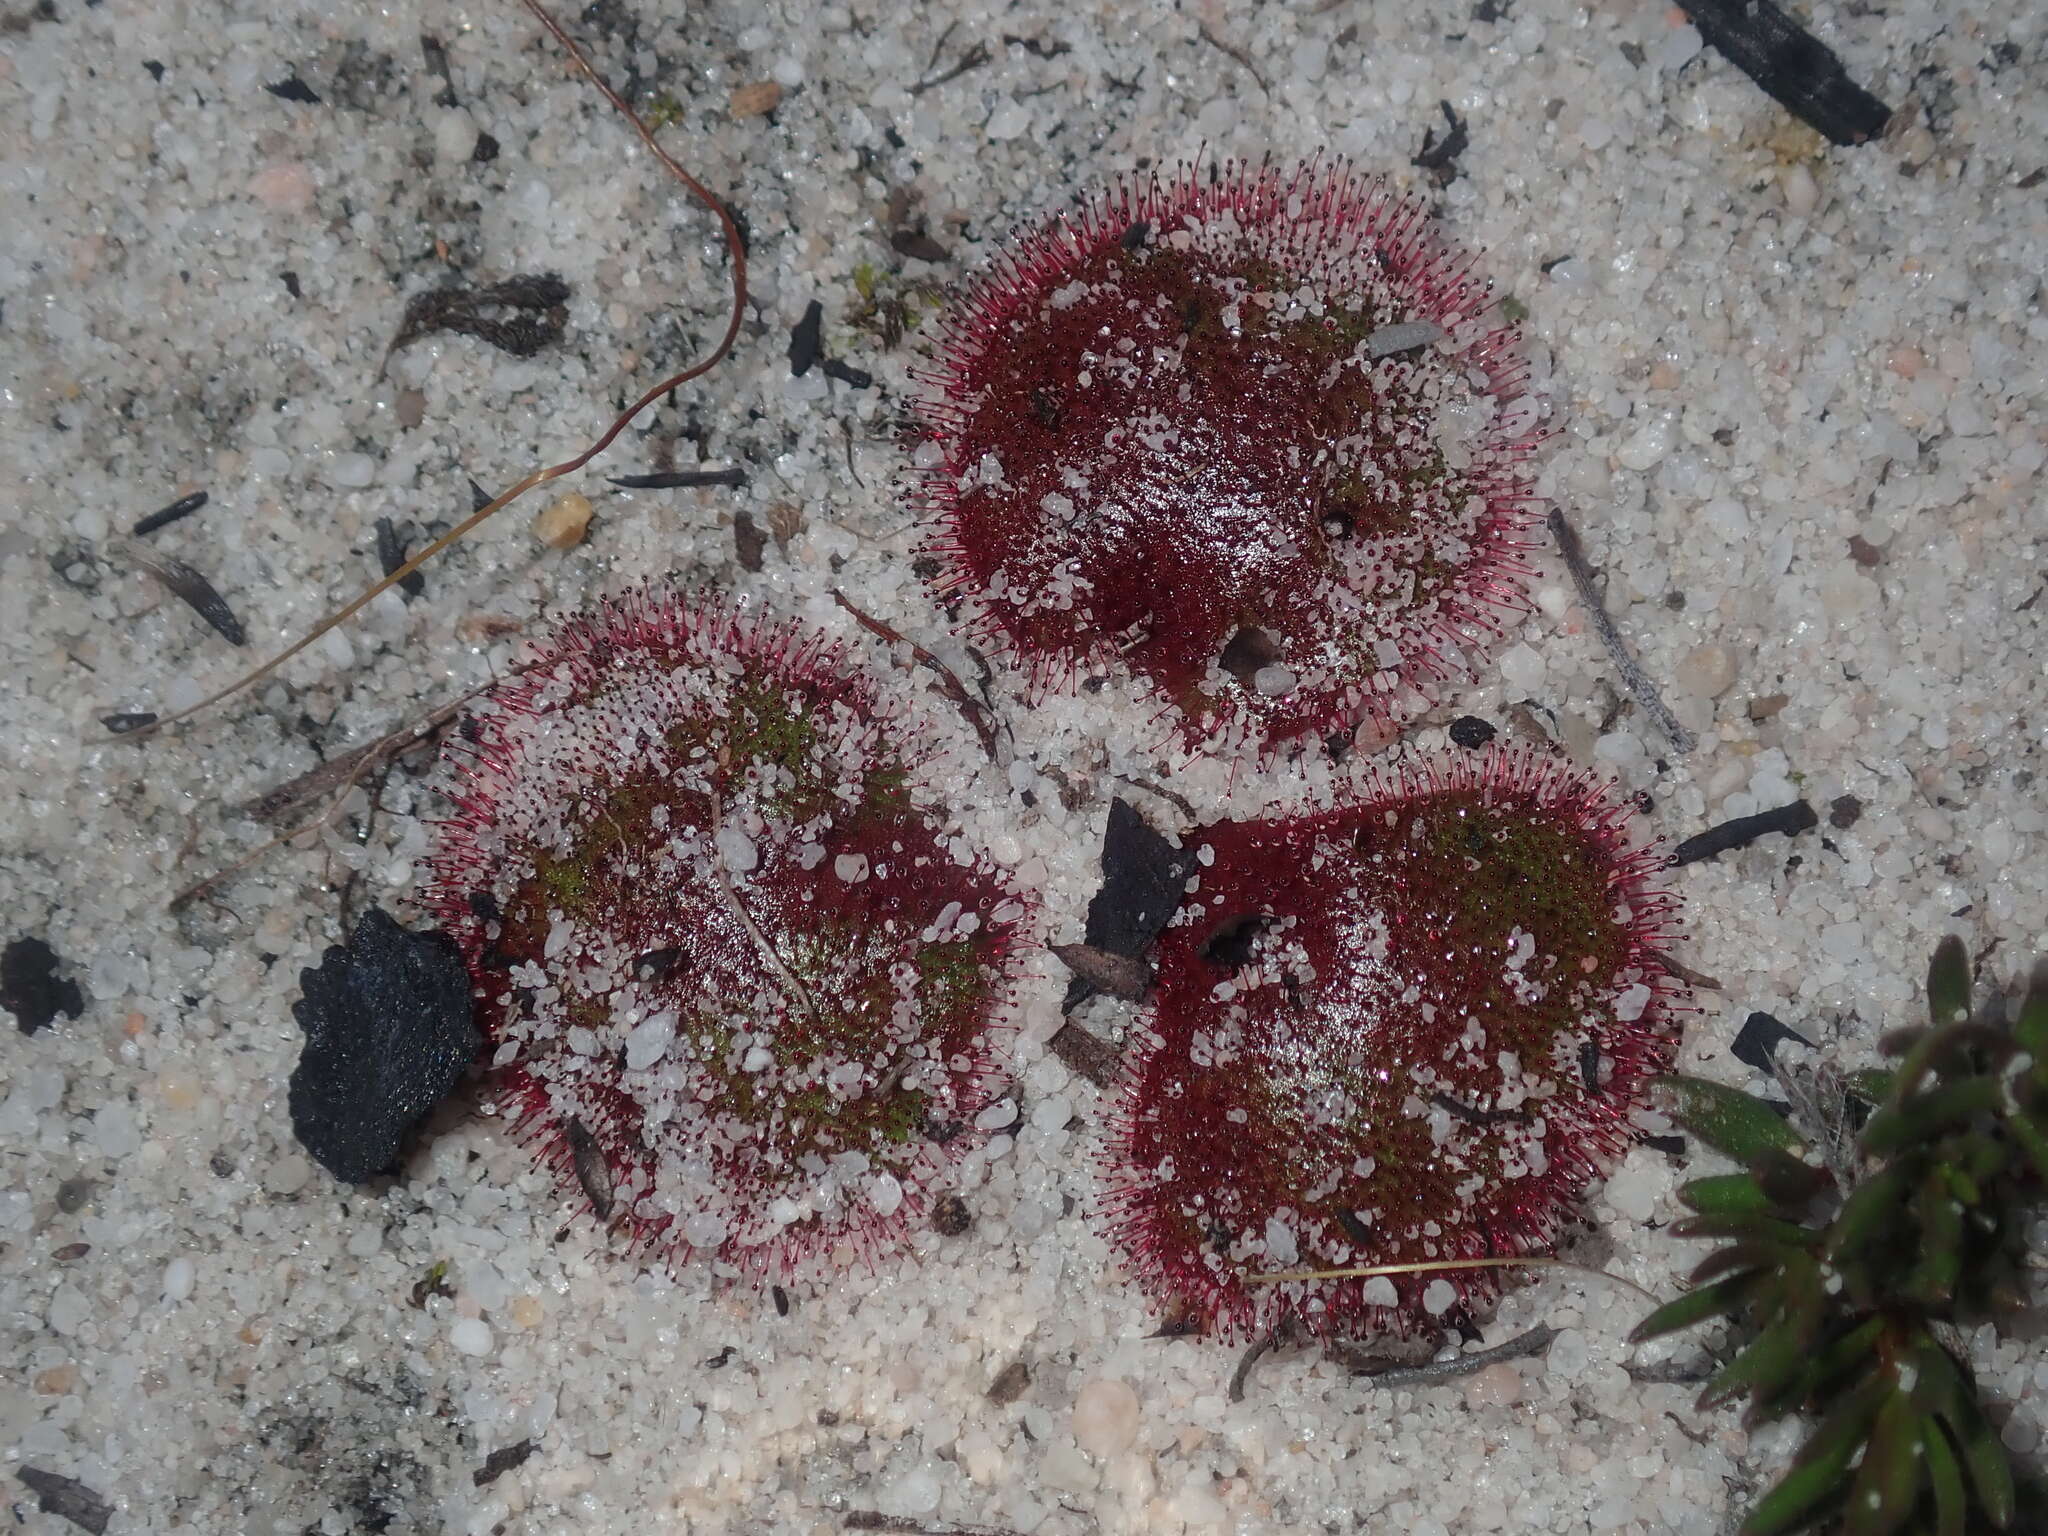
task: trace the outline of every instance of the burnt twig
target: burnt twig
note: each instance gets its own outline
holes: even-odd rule
[[[1074,1073],[1085,1078],[1099,1088],[1109,1089],[1120,1080],[1122,1073],[1122,1054],[1119,1048],[1072,1021],[1055,1030],[1048,1043],[1053,1054]]]
[[[1085,944],[1051,945],[1051,952],[1074,974],[1099,992],[1127,1001],[1140,1001],[1152,983],[1152,969],[1143,959],[1116,953]]]
[[[1838,145],[1853,145],[1880,137],[1891,114],[1883,102],[1851,81],[1837,56],[1768,0],[1679,0],[1704,39],[1785,108]]]
[[[148,535],[197,511],[207,504],[210,496],[204,490],[183,497],[137,521],[130,530],[133,536]]]
[[[719,469],[701,469],[615,476],[608,477],[609,483],[623,489],[667,489],[721,486],[740,488],[748,484],[744,470],[736,465]]]
[[[1772,832],[1791,836],[1818,826],[1818,815],[1807,801],[1799,800],[1772,810],[1732,819],[1682,841],[1671,856],[1670,866],[1677,867],[1713,857],[1722,852],[1741,848]]]

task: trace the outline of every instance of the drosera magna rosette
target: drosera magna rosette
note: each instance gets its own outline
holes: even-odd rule
[[[1220,824],[1200,831],[1197,885],[1159,941],[1156,991],[1102,1149],[1107,1224],[1140,1281],[1166,1304],[1222,1333],[1249,1333],[1293,1321],[1321,1335],[1436,1330],[1499,1293],[1501,1270],[1476,1268],[1269,1283],[1269,1275],[1537,1254],[1636,1134],[1630,1119],[1674,1053],[1685,995],[1658,960],[1674,931],[1674,899],[1657,881],[1662,851],[1630,836],[1632,804],[1599,778],[1532,751],[1494,750],[1385,771],[1355,801],[1303,816]]]
[[[759,1279],[805,1278],[885,1253],[938,1194],[995,1087],[1011,960],[1032,905],[949,829],[922,781],[934,741],[820,634],[697,598],[637,592],[564,624],[522,674],[474,707],[461,736],[455,815],[439,827],[428,899],[468,962],[497,1099],[567,1192],[632,1248],[676,1264],[700,1257]]]
[[[1169,179],[1127,179],[1080,208],[1019,236],[945,314],[923,382],[914,457],[937,595],[963,602],[974,630],[1013,653],[1037,690],[1065,685],[1081,669],[1121,668],[1150,684],[1187,743],[1268,753],[1292,739],[1405,721],[1526,607],[1525,533],[1533,521],[1533,456],[1548,431],[1517,342],[1467,258],[1447,244],[1420,203],[1342,164],[1307,163],[1291,170],[1199,162]]]

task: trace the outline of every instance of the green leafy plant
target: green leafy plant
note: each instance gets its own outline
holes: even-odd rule
[[[1804,1082],[1807,1113],[1788,1120],[1762,1101],[1720,1084],[1682,1076],[1665,1079],[1675,1118],[1702,1141],[1744,1165],[1744,1171],[1693,1179],[1679,1194],[1694,1213],[1673,1230],[1722,1244],[1692,1273],[1690,1291],[1653,1312],[1633,1333],[1637,1342],[1726,1316],[1743,1346],[1705,1385],[1702,1409],[1746,1398],[1749,1424],[1805,1411],[1817,1422],[1783,1477],[1749,1509],[1742,1536],[1817,1529],[1849,1536],[1935,1535],[2042,1528],[2031,1490],[2018,1483],[1999,1435],[1981,1411],[1958,1328],[2008,1318],[2026,1303],[2024,1223],[2048,1190],[2048,973],[2038,973],[2014,1020],[1972,1015],[1968,954],[1954,936],[1936,948],[1927,984],[1930,1024],[1887,1036],[1881,1047],[1897,1064],[1843,1078],[1822,1070]]]

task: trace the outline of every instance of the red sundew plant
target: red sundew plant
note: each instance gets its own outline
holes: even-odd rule
[[[1435,681],[1467,670],[1465,654],[1499,634],[1501,613],[1523,610],[1533,451],[1545,435],[1512,329],[1488,324],[1489,288],[1439,236],[1422,205],[1342,166],[1188,168],[1168,184],[1123,182],[1078,213],[1023,236],[942,320],[935,368],[925,375],[917,463],[938,593],[968,600],[977,630],[1014,650],[1042,689],[1086,666],[1117,664],[1151,683],[1188,738],[1270,749],[1293,737],[1406,718]]]
[[[705,1254],[760,1278],[808,1275],[881,1250],[924,1208],[989,1098],[1009,954],[1029,907],[919,806],[919,775],[930,755],[907,720],[880,703],[875,682],[820,636],[681,598],[632,595],[564,625],[529,671],[478,705],[464,731],[473,746],[431,861],[431,904],[467,959],[500,1096],[542,1160],[595,1215],[676,1264]]]
[[[1497,751],[1383,777],[1357,803],[1311,815],[1207,828],[1196,888],[1159,941],[1157,994],[1102,1153],[1110,1225],[1146,1287],[1227,1333],[1295,1320],[1322,1334],[1440,1327],[1452,1309],[1497,1295],[1500,1272],[1486,1268],[1264,1284],[1259,1275],[1538,1253],[1585,1190],[1631,1140],[1630,1117],[1674,1049],[1680,991],[1655,958],[1671,937],[1673,900],[1655,881],[1660,851],[1633,843],[1625,826],[1632,804],[1549,756]]]

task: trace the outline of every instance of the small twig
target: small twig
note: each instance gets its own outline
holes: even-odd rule
[[[1715,991],[1723,991],[1723,984],[1716,979],[1688,967],[1666,953],[1652,950],[1649,957],[1669,974],[1697,989]]]
[[[1243,67],[1252,77],[1262,91],[1270,97],[1271,88],[1246,51],[1226,42],[1210,31],[1205,21],[1199,25],[1198,32],[1201,39],[1220,51]]]
[[[1532,1117],[1530,1112],[1518,1109],[1483,1109],[1466,1103],[1447,1093],[1437,1092],[1432,1094],[1430,1102],[1469,1124],[1484,1126],[1500,1123],[1527,1123]]]
[[[1697,742],[1693,734],[1678,722],[1629,650],[1600,600],[1578,536],[1559,509],[1552,508],[1546,521],[1571,576],[1578,596],[1628,690],[1646,710],[1671,743],[1674,750],[1681,754],[1690,752]]]
[[[990,62],[992,55],[985,43],[978,41],[966,49],[952,68],[936,76],[930,76],[908,87],[908,94],[914,97],[936,88]],[[949,26],[947,34],[953,29]]]
[[[1624,1368],[1631,1380],[1639,1384],[1665,1384],[1682,1385],[1698,1383],[1709,1379],[1719,1367],[1709,1355],[1690,1360],[1669,1360],[1648,1365],[1628,1364]]]
[[[956,673],[931,652],[881,620],[868,615],[836,588],[831,593],[836,603],[851,615],[861,627],[889,643],[907,644],[916,660],[939,674],[941,691],[956,707],[975,731],[985,753],[991,762],[999,761],[997,737],[987,709],[972,697]]]
[[[1277,1332],[1269,1331],[1254,1342],[1242,1355],[1232,1375],[1228,1389],[1228,1400],[1234,1403],[1243,1401],[1247,1382],[1252,1367],[1266,1354],[1274,1349],[1279,1341]]]
[[[270,792],[247,808],[249,814],[267,820],[332,786],[334,792],[322,813],[248,852],[224,868],[178,892],[166,905],[172,912],[209,893],[272,850],[331,824],[364,774],[445,725],[471,699],[497,684],[495,679],[470,690],[418,722],[329,761]]]
[[[1185,796],[1170,788],[1152,783],[1142,778],[1117,773],[1116,778],[1125,783],[1143,789],[1174,804],[1194,822],[1199,822],[1201,818],[1194,805]]]
[[[1281,1272],[1251,1275],[1244,1278],[1250,1284],[1269,1284],[1440,1272],[1490,1268],[1529,1267],[1551,1267],[1564,1268],[1609,1280],[1635,1291],[1653,1305],[1661,1305],[1661,1299],[1645,1288],[1614,1273],[1553,1256],[1527,1255],[1396,1263],[1322,1270]]]
[[[1495,1364],[1543,1355],[1560,1330],[1540,1325],[1497,1346],[1445,1360],[1407,1366],[1392,1364],[1382,1369],[1354,1369],[1354,1374],[1368,1376],[1376,1387],[1395,1388],[1438,1383],[1473,1374]]]
[[[717,845],[717,832],[725,825],[725,807],[719,792],[713,787],[709,792],[712,826],[712,842],[708,862],[714,884],[729,909],[740,923],[764,961],[781,979],[814,1020],[822,1023],[822,1016],[814,998],[794,972],[783,960],[754,920],[727,879],[721,863],[722,855]]]
[[[842,1528],[851,1531],[871,1531],[896,1533],[900,1536],[1020,1536],[1014,1530],[1004,1527],[946,1522],[933,1524],[905,1517],[892,1516],[876,1511],[848,1511],[842,1518]]]
[[[413,723],[328,760],[246,804],[244,813],[258,820],[271,821],[311,799],[338,788],[344,793],[358,781],[368,762],[380,756],[394,756],[449,724],[469,701],[498,683],[496,678],[471,689]]]

